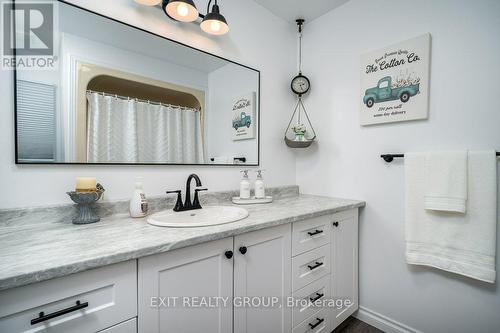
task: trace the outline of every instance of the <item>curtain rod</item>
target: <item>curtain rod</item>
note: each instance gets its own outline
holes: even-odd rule
[[[151,100],[145,100],[133,97],[124,96],[102,92],[94,91],[89,89],[88,88],[87,93],[94,93],[99,94],[103,96],[105,96],[117,98],[125,100],[134,100],[136,101],[154,105],[166,106],[171,107],[190,110],[199,111],[201,110],[189,107],[188,107],[170,104],[166,103],[150,101]]]
[[[385,162],[390,163],[395,159],[393,158],[404,158],[404,154],[383,154],[379,156],[385,160]],[[496,154],[497,157],[500,156],[500,152],[497,151]]]

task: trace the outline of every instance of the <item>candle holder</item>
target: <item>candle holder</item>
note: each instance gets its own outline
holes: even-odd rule
[[[76,203],[78,208],[78,215],[72,219],[73,224],[88,224],[95,223],[100,221],[100,217],[96,214],[94,209],[95,204],[102,196],[105,190],[100,184],[97,184],[95,192],[77,192],[75,191],[67,192],[72,201]]]

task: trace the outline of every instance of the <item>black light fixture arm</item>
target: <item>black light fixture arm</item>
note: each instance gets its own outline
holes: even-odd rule
[[[210,8],[212,1],[213,0],[209,0],[208,5],[207,3],[207,8],[206,12],[207,14],[210,13]],[[205,19],[206,14],[199,13],[199,18],[203,19],[204,17]],[[218,6],[217,0],[215,0],[214,3],[214,5]]]

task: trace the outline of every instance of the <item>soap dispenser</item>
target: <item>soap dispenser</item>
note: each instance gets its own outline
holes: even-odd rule
[[[243,177],[240,183],[240,199],[250,199],[250,184],[248,176],[248,171],[250,170],[242,170],[241,173],[243,173]]]
[[[255,182],[255,198],[257,199],[261,199],[266,198],[264,180],[263,182],[262,171],[265,171],[260,169],[258,169],[260,170],[256,170],[257,176],[257,178]]]
[[[134,192],[130,201],[129,211],[131,217],[143,217],[147,215],[148,209],[148,203],[145,195],[143,189],[142,177],[137,177],[136,179]]]

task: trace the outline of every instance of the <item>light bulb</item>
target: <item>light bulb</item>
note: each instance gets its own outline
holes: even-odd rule
[[[164,7],[163,8],[166,14],[171,18],[178,21],[185,22],[192,22],[199,18],[199,13],[194,4],[193,0],[163,0]]]
[[[189,9],[185,3],[180,3],[177,7],[177,12],[180,16],[185,17],[189,14]]]
[[[210,24],[210,29],[214,32],[219,32],[221,28],[221,25],[219,21],[217,21],[213,20]]]

